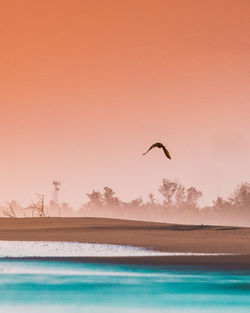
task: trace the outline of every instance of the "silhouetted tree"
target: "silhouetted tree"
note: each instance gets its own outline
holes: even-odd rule
[[[154,194],[153,196],[153,193],[151,193],[147,196],[149,197],[149,201],[147,203],[148,206],[152,208],[154,208],[158,205],[157,204]]]
[[[186,198],[185,191],[185,187],[181,185],[178,185],[176,189],[175,198],[175,202],[178,208],[180,208],[184,205],[185,201],[185,196]]]
[[[12,218],[17,218],[17,217],[14,206],[15,206],[15,201],[14,204],[12,200],[11,202],[6,202],[7,206],[6,208],[2,209],[2,213],[7,217]]]
[[[118,207],[120,204],[120,200],[115,196],[115,192],[109,187],[104,187],[104,191],[103,198],[104,205],[108,206],[109,207]]]
[[[37,194],[38,199],[37,200],[36,202],[32,201],[32,203],[25,209],[27,210],[31,209],[32,211],[32,216],[45,217],[46,217],[45,211],[45,207],[44,198],[45,198],[43,194]]]
[[[103,206],[103,199],[102,194],[98,191],[93,190],[92,193],[87,194],[87,195],[89,199],[89,202],[84,206],[90,209],[95,208],[93,209],[100,208]]]
[[[230,202],[231,202],[233,206],[246,209],[250,208],[250,183],[247,182],[239,184],[236,189],[233,194],[234,195],[230,198]]]
[[[178,184],[167,179],[163,179],[162,184],[159,189],[159,191],[163,196],[165,198],[164,203],[165,204],[168,206],[172,204],[173,202],[173,197],[176,191]]]
[[[213,202],[213,207],[215,210],[222,211],[230,208],[232,205],[230,201],[225,200],[221,197],[216,197],[218,198],[214,201]]]
[[[202,192],[197,190],[196,188],[192,186],[193,187],[191,187],[187,189],[186,200],[187,204],[188,204],[193,207],[197,207],[197,203],[198,199],[202,196]]]

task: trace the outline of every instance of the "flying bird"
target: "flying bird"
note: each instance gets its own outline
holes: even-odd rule
[[[162,148],[167,158],[171,159],[170,153],[168,151],[165,146],[161,143],[158,142],[154,144],[144,153],[142,154],[144,155],[150,151],[152,149],[156,147],[158,148]]]

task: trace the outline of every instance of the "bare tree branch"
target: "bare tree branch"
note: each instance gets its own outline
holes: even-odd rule
[[[13,205],[11,202],[7,202],[6,200],[6,203],[8,207],[6,209],[2,210],[2,213],[6,216],[10,218],[17,218],[16,214],[14,210]]]

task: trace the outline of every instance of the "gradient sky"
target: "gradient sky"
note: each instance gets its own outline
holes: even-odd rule
[[[25,205],[36,192],[45,193],[47,200],[52,196],[52,179],[63,181],[59,201],[66,201],[78,208],[86,199],[85,194],[93,189],[100,189],[107,185],[113,188],[123,200],[129,200],[137,196],[145,196],[152,191],[156,193],[163,177],[175,179],[187,186],[194,185],[204,192],[203,203],[209,203],[219,195],[228,196],[239,182],[250,180],[250,0],[118,0],[41,0],[0,0],[0,130],[1,134],[0,155],[0,201],[16,199]],[[168,161],[158,149],[143,157],[142,153],[156,140],[166,144],[174,160]]]

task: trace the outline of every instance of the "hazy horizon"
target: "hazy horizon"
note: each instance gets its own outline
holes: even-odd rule
[[[102,192],[106,187],[110,188],[114,191],[116,196],[122,201],[129,203],[129,202],[140,198],[146,203],[149,199],[149,195],[153,194],[157,202],[161,203],[164,199],[163,195],[160,193],[159,188],[163,180],[169,178],[164,178],[159,182],[158,186],[154,186],[153,190],[149,191],[147,194],[143,194],[140,190],[140,186],[138,186],[138,191],[134,193],[134,197],[124,198],[120,195],[124,194],[120,191],[115,189],[110,186],[106,185],[99,188],[94,188],[87,190],[83,193],[78,205],[74,205],[74,201],[67,200],[63,194],[64,192],[62,183],[60,180],[60,185],[58,191],[56,192],[57,204],[67,203],[76,211],[80,209],[89,199],[87,195],[94,191],[98,192]],[[6,203],[14,201],[24,207],[29,205],[39,195],[44,195],[45,200],[45,204],[49,204],[54,199],[55,191],[53,184],[53,182],[51,182],[49,190],[47,193],[40,192],[38,191],[32,194],[30,194],[28,198],[23,200],[17,198],[13,195],[8,199],[0,199],[0,206],[6,206]],[[180,179],[169,180],[182,186],[187,190],[188,188],[193,187],[197,190],[201,192],[202,194],[197,201],[198,208],[203,208],[207,206],[212,206],[214,201],[219,197],[227,200],[233,195],[236,190],[240,185],[245,183],[249,184],[249,182],[247,181],[236,184],[229,194],[224,195],[218,194],[209,202],[204,201],[204,192],[196,186],[184,186],[183,185]]]

